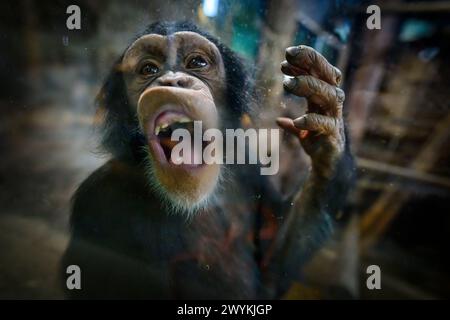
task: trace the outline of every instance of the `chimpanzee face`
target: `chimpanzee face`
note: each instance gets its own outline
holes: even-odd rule
[[[178,128],[184,128],[193,131],[193,121],[202,121],[202,129],[221,128],[220,115],[224,108],[225,85],[226,81],[225,68],[219,49],[206,38],[194,32],[182,31],[166,36],[155,34],[144,35],[133,43],[124,54],[120,67],[124,77],[128,99],[138,118],[140,129],[147,139],[147,149],[148,164],[147,171],[151,184],[174,208],[185,211],[192,211],[202,206],[212,194],[218,181],[221,171],[220,164],[174,164],[171,159],[172,148],[177,142],[171,141],[171,133]],[[192,149],[191,159],[196,151]]]

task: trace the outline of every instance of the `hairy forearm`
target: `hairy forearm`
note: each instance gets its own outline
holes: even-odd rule
[[[331,220],[327,209],[326,192],[329,188],[329,184],[331,180],[318,175],[315,171],[311,170],[310,174],[302,189],[296,196],[287,215],[286,221],[282,225],[276,241],[276,258],[283,272],[289,271],[298,272],[298,268],[308,257],[315,248],[331,233],[332,227]]]
[[[295,197],[290,209],[277,237],[269,270],[272,287],[277,287],[272,294],[276,294],[285,291],[293,280],[298,279],[301,272],[301,268],[332,233],[333,227],[333,216],[344,204],[345,197],[353,178],[353,161],[349,152],[335,160],[334,164],[322,162],[317,162],[312,167],[308,178],[303,187]]]

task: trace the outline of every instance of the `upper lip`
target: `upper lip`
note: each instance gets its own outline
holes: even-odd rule
[[[148,139],[155,138],[155,121],[163,112],[171,112],[183,114],[194,121],[196,120],[200,120],[194,106],[190,104],[197,103],[198,93],[195,94],[195,99],[192,97],[193,91],[202,90],[194,88],[189,88],[157,86],[145,89],[139,99],[137,104],[139,120]],[[187,105],[185,99],[192,100]],[[204,97],[208,99],[212,97]]]

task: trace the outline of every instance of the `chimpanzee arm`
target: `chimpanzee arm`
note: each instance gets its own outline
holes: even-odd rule
[[[336,167],[336,174],[329,178],[319,175],[312,170],[302,189],[293,199],[289,199],[281,208],[285,208],[285,219],[282,223],[273,247],[266,253],[270,255],[267,261],[265,278],[268,297],[278,297],[288,290],[293,281],[297,281],[301,275],[302,268],[331,235],[333,231],[334,217],[343,206],[354,179],[354,162],[351,154],[348,149],[339,161]]]
[[[308,109],[305,115],[294,120],[287,118],[278,118],[277,122],[283,129],[299,138],[302,146],[311,159],[311,171],[302,189],[294,198],[286,218],[279,231],[273,247],[270,253],[271,257],[267,266],[267,287],[271,296],[277,296],[288,289],[290,283],[300,275],[301,268],[308,259],[331,233],[333,228],[333,216],[342,206],[353,178],[353,162],[346,136],[342,108],[345,95],[343,91],[337,87],[341,79],[340,71],[327,62],[325,58],[313,49],[305,46],[289,47],[286,51],[286,60],[282,64],[282,70],[286,75],[294,76],[283,81],[286,90],[296,95],[305,97],[308,101]]]

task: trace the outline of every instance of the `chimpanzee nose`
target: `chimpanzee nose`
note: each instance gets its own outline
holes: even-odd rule
[[[183,88],[187,88],[191,87],[192,83],[192,79],[184,73],[178,72],[175,73],[171,71],[169,71],[158,79],[158,85],[163,86],[170,86]]]

